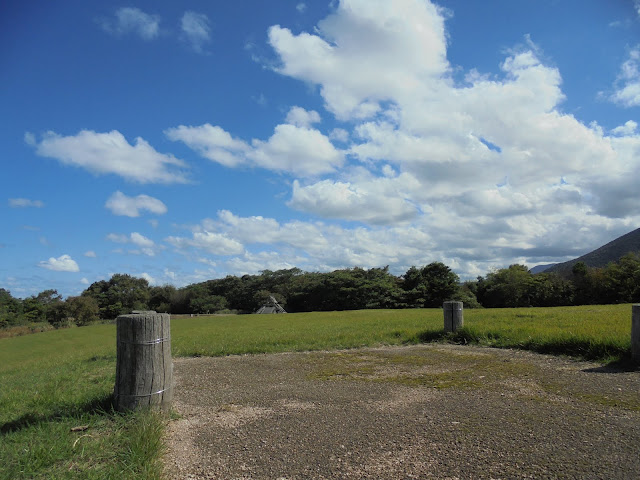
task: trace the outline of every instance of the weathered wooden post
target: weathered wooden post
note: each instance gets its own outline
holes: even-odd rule
[[[633,304],[632,307],[632,316],[631,339],[631,351],[633,360],[640,365],[640,304]]]
[[[455,301],[447,301],[443,303],[444,321],[444,328],[445,332],[454,332],[463,326],[463,302]]]
[[[114,391],[115,407],[118,411],[132,410],[151,407],[169,410],[173,395],[173,367],[171,353],[170,328],[170,315],[153,311],[135,311],[128,315],[122,315],[117,318],[117,347],[116,380]]]

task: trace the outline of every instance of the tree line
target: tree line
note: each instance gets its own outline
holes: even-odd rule
[[[602,268],[591,268],[581,262],[574,265],[570,275],[561,276],[554,273],[533,274],[526,266],[517,264],[491,272],[472,281],[461,282],[457,274],[440,261],[421,267],[411,267],[404,275],[396,276],[390,273],[388,267],[365,269],[357,267],[325,273],[303,271],[297,268],[274,271],[266,270],[257,275],[229,276],[177,288],[171,285],[150,286],[146,279],[116,273],[110,279],[95,282],[79,295],[63,299],[56,290],[49,289],[24,299],[14,298],[8,290],[0,288],[0,328],[41,323],[47,323],[57,328],[74,324],[82,326],[97,320],[110,320],[133,310],[150,310],[178,314],[253,313],[272,296],[289,312],[324,311],[383,308],[439,308],[445,300],[463,301],[466,308],[533,307],[640,302],[640,256],[630,252],[619,261]]]

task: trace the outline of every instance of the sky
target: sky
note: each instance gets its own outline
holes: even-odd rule
[[[440,0],[142,1],[125,3],[90,0],[44,1],[5,0],[0,7],[0,287],[21,298],[52,288],[65,296],[78,295],[91,284],[119,272],[145,278],[152,284],[181,286],[216,278],[290,268],[321,272],[350,267],[385,267],[398,276],[411,267],[441,261],[467,280],[517,262],[530,266],[572,260],[640,226],[640,0]]]

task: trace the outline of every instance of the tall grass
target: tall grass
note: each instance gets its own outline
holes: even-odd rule
[[[363,310],[339,312],[319,312],[278,315],[250,315],[172,319],[172,350],[174,356],[213,356],[237,354],[353,348],[369,345],[415,343],[419,341],[419,334],[426,328],[437,329],[436,311],[422,310]]]
[[[459,334],[452,337],[491,346],[532,350],[541,353],[548,353],[566,355],[604,362],[617,362],[629,359],[631,344],[631,305],[608,305],[606,306],[594,306],[469,310],[464,312],[465,327]]]
[[[95,325],[0,339],[0,479],[42,478],[97,479],[117,478],[154,479],[160,477],[163,419],[149,413],[119,414],[112,410],[111,397],[115,379],[115,325]],[[213,356],[237,354],[352,348],[385,344],[408,344],[430,341],[472,342],[499,347],[526,348],[541,352],[566,354],[603,361],[615,361],[630,356],[630,305],[548,308],[466,310],[464,314],[465,328],[453,335],[444,335],[442,310],[379,310],[272,315],[255,315],[172,319],[172,346],[174,356]]]
[[[250,315],[235,317],[204,317],[172,320],[173,353],[177,356],[217,356],[221,355],[348,348],[380,344],[408,344],[426,341],[447,341],[479,344],[497,347],[526,349],[547,353],[563,354],[600,361],[616,361],[629,356],[630,342],[631,309],[629,305],[504,309],[477,309],[464,311],[464,329],[454,335],[445,335],[443,331],[443,315],[441,309],[393,310],[370,310],[339,312],[324,312],[278,315]]]

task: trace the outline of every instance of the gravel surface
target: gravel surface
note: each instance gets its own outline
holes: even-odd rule
[[[404,479],[427,478],[450,479],[579,478],[640,479],[640,372],[615,372],[600,365],[517,351],[464,346],[431,344],[418,346],[373,348],[335,352],[320,352],[183,359],[174,359],[176,384],[174,406],[181,418],[169,422],[164,472],[169,479]]]

